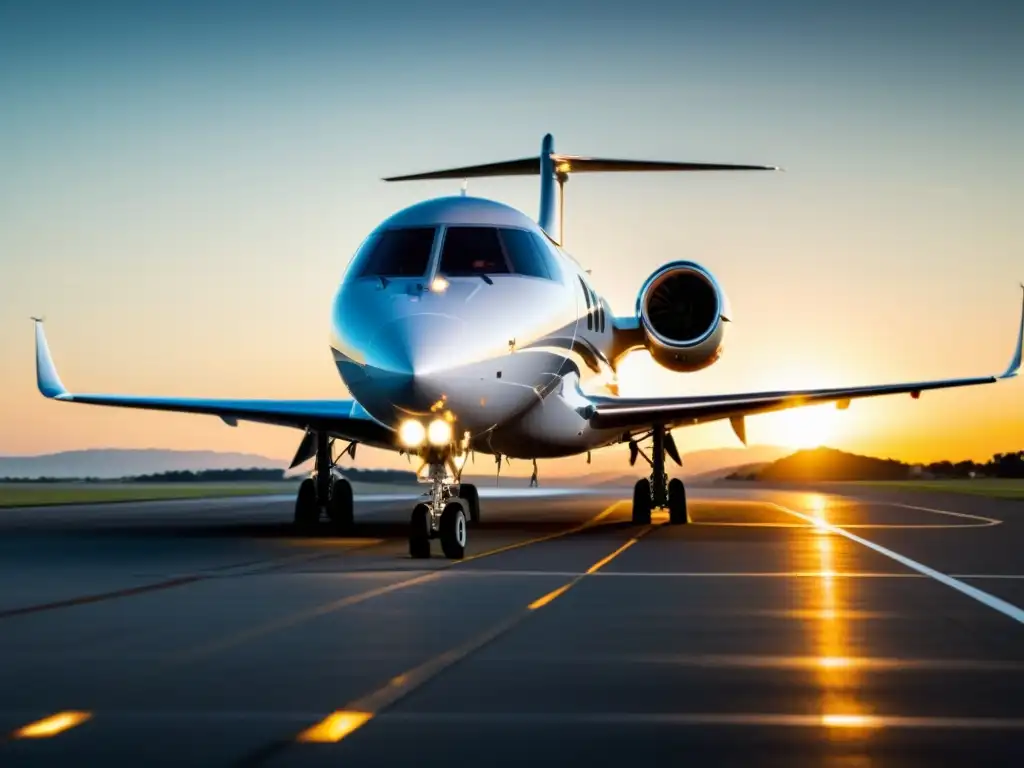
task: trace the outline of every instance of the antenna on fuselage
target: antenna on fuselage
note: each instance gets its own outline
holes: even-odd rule
[[[467,196],[468,184],[468,179],[464,179],[461,186],[461,196],[463,197]]]

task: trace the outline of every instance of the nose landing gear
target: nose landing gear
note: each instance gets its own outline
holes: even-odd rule
[[[438,460],[429,463],[431,481],[430,500],[415,505],[410,521],[409,544],[410,556],[415,559],[429,558],[431,553],[430,540],[440,538],[442,552],[447,559],[460,560],[465,557],[468,538],[468,522],[478,523],[480,519],[479,492],[474,485],[448,481],[446,462]]]
[[[639,446],[639,440],[630,440],[630,465],[635,464],[637,458],[642,456],[651,466],[652,472],[649,479],[641,479],[634,486],[632,509],[632,520],[634,524],[645,525],[650,524],[652,508],[668,508],[670,524],[685,524],[689,522],[685,487],[683,481],[677,478],[668,481],[665,469],[665,459],[666,453],[677,465],[682,466],[682,461],[671,435],[663,425],[656,425],[649,435],[652,439],[652,456],[648,457]]]

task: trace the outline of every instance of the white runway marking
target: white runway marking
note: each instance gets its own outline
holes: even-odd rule
[[[866,715],[837,712],[821,714],[731,713],[618,713],[610,712],[588,713],[537,712],[482,713],[476,712],[393,712],[380,715],[383,720],[425,723],[497,724],[506,725],[640,725],[789,727],[843,729],[913,728],[985,730],[1024,730],[1024,718],[952,717],[922,717],[891,715]]]
[[[958,526],[961,527],[986,527],[1001,524],[1002,520],[984,516],[926,507],[893,502],[881,502],[885,505],[915,510],[928,512],[936,514],[972,520],[980,521],[985,525],[979,526]],[[853,526],[843,526],[846,527],[855,527]]]
[[[799,578],[821,579],[825,577],[838,578],[882,578],[919,579],[927,577],[917,573],[895,572],[834,572],[812,571],[752,572],[645,572],[599,571],[589,575],[605,578]],[[473,577],[504,576],[525,577],[574,577],[586,574],[582,572],[560,571],[470,569],[459,569],[444,572],[446,576]]]
[[[820,668],[894,672],[924,670],[996,672],[1024,672],[1024,661],[960,658],[931,658],[844,656],[804,656],[723,654],[623,653],[610,654],[592,653],[578,653],[561,655],[526,653],[500,653],[492,651],[487,656],[487,663],[507,663],[566,666],[626,664],[686,667],[815,670]]]
[[[987,606],[1024,625],[1024,610],[1006,601],[948,575],[924,565],[894,551],[849,532],[842,527],[833,524],[822,518],[818,518],[796,511],[775,503],[770,503],[774,507],[815,525],[821,530],[836,534],[858,543],[895,561],[919,573],[929,577]]]
[[[549,498],[573,496],[615,496],[614,492],[600,489],[572,488],[542,488],[514,487],[510,488],[478,487],[480,497],[488,499],[541,498]],[[392,493],[380,493],[354,494],[354,502],[380,503],[409,500],[424,497],[428,494],[419,488],[411,488],[407,491]],[[292,500],[293,496],[281,497],[281,500]]]

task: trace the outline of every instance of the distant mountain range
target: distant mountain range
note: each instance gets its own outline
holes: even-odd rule
[[[70,478],[93,478],[111,479],[176,471],[192,471],[251,468],[266,469],[284,469],[288,462],[255,454],[206,451],[182,451],[158,449],[90,449],[33,456],[0,456],[0,477],[34,478],[39,477]]]
[[[945,478],[970,478],[979,477],[1024,478],[1024,451],[995,454],[990,461],[983,463],[965,461],[954,464],[948,461],[922,465],[911,465],[897,460],[876,458],[849,453],[830,448],[821,447],[816,449],[802,450],[767,464],[755,467],[738,468],[726,477],[730,480],[779,481],[784,482],[819,482]]]
[[[0,456],[0,478],[86,478],[113,479],[171,472],[235,469],[285,469],[288,461],[255,454],[208,451],[186,451],[159,449],[88,449],[32,456]],[[634,467],[629,467],[627,454],[620,450],[595,452],[593,465],[585,465],[578,459],[580,470],[576,475],[568,474],[564,463],[572,460],[540,461],[539,480],[546,485],[631,485],[637,478],[649,475],[648,464],[641,458]],[[669,461],[669,474],[697,480],[714,480],[740,468],[765,464],[787,455],[791,451],[777,446],[752,446],[747,448],[717,448],[684,454],[682,471]],[[528,484],[528,476],[522,473],[530,462],[515,460],[513,472],[503,464],[499,485],[512,487]],[[486,468],[489,460],[479,456],[471,472],[476,482],[488,488],[495,484],[495,474]]]

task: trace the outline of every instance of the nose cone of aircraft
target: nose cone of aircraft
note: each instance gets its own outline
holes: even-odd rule
[[[369,374],[378,396],[386,397],[392,404],[411,411],[425,411],[444,395],[443,373],[463,363],[460,346],[464,341],[465,323],[457,318],[442,314],[424,313],[389,321],[372,336],[368,352]]]

